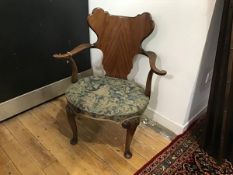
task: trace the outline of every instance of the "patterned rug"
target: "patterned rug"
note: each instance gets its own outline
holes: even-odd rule
[[[140,169],[134,175],[233,175],[233,164],[226,160],[223,163],[219,164],[211,157],[200,148],[198,142],[200,139],[203,132],[203,128],[205,127],[204,122],[197,122],[186,131],[186,132],[181,135],[177,136],[167,147],[154,157]]]

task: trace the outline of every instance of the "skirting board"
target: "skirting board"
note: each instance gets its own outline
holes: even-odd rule
[[[151,119],[152,119],[156,122],[173,132],[177,135],[181,134],[189,127],[191,123],[200,117],[200,115],[206,108],[206,106],[205,106],[198,112],[197,112],[195,116],[194,116],[188,121],[183,125],[182,125],[171,120],[160,114],[156,111],[148,107],[144,113],[144,115],[145,115]]]
[[[53,83],[40,88],[27,93],[17,97],[9,100],[2,103],[0,103],[0,121],[4,120],[13,116],[45,102],[63,94],[67,88],[71,83],[70,77],[63,79]],[[83,77],[88,76],[93,74],[92,68],[88,70],[80,73],[79,73],[78,77]]]

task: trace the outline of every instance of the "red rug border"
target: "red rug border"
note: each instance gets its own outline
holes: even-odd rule
[[[164,148],[157,154],[153,157],[145,164],[138,170],[134,173],[134,175],[138,175],[142,170],[150,164],[158,157],[166,151],[170,146],[174,144],[174,142],[175,142],[187,133],[190,129],[194,127],[195,124],[199,121],[201,117],[197,117],[197,119],[193,121],[187,129],[181,134],[176,136],[175,139],[174,139]]]

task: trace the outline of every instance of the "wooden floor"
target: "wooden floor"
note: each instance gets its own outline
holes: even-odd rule
[[[76,146],[69,145],[69,139],[71,135],[70,129],[66,120],[64,108],[66,102],[63,96],[19,115],[9,120],[0,123],[0,175],[90,175],[131,175],[167,145],[170,141],[144,125],[140,124],[136,132],[132,145],[132,150],[133,156],[129,161],[123,157],[123,152],[125,136],[125,130],[119,126],[111,122],[101,122],[82,118],[78,121],[79,133],[79,142]]]

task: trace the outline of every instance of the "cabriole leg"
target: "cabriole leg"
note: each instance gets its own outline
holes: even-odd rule
[[[122,123],[122,127],[126,129],[127,129],[126,137],[125,150],[124,154],[125,158],[130,159],[132,156],[132,154],[130,150],[130,146],[132,141],[132,139],[136,130],[136,129],[140,122],[140,118],[138,117],[136,118],[132,118],[134,119],[127,120]]]
[[[67,118],[69,123],[72,130],[73,136],[70,141],[70,144],[75,145],[77,143],[78,139],[78,134],[77,127],[75,119],[75,114],[71,107],[70,107],[68,103],[66,107]]]

